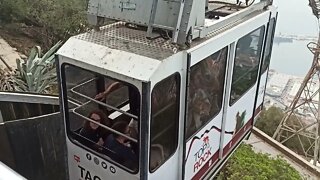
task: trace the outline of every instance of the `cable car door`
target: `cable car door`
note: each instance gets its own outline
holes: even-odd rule
[[[186,138],[185,145],[185,166],[184,175],[185,179],[199,179],[205,175],[218,161],[220,141],[222,129],[223,108],[225,78],[228,55],[228,42],[227,42],[221,38],[209,42],[193,50],[189,54],[188,77],[186,118],[185,123],[186,129],[185,134]]]
[[[260,76],[260,80],[259,84],[257,101],[255,107],[255,114],[254,112],[255,117],[260,113],[263,107],[263,103],[266,89],[266,86],[268,73],[271,57],[273,42],[277,18],[277,12],[272,12],[271,14],[270,21],[268,24],[267,32],[265,37],[266,37],[265,41],[264,50],[263,56]]]
[[[225,127],[225,131],[230,133],[225,133],[223,139],[223,156],[228,155],[239,143],[247,132],[252,128],[255,103],[257,96],[258,80],[263,47],[266,26],[270,16],[270,12],[266,12],[258,16],[254,19],[245,23],[237,29],[237,34],[239,38],[232,47],[233,56],[233,61],[231,71],[231,79],[229,80],[230,86],[230,95],[228,100],[228,104],[226,112]]]

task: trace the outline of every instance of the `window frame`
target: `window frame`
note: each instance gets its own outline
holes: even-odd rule
[[[176,72],[159,81],[155,84],[150,92],[151,101],[150,102],[150,130],[149,149],[149,158],[148,169],[150,173],[154,173],[164,164],[177,152],[179,145],[179,132],[180,116],[180,112],[181,88],[181,74],[178,72]],[[177,108],[176,117],[175,117],[177,125],[176,130],[176,136],[175,149],[160,165],[153,169],[151,169],[151,148],[152,142],[151,144],[152,138],[152,131],[153,115],[152,108],[153,104],[152,95],[154,91],[154,90],[157,86],[158,85],[164,81],[169,79],[173,77],[177,79],[176,83],[177,85],[177,96],[176,100]]]
[[[138,174],[140,170],[140,140],[141,142],[140,132],[141,110],[142,97],[141,93],[138,88],[134,85],[124,81],[115,78],[100,74],[100,73],[72,64],[65,62],[61,64],[59,68],[61,73],[61,80],[63,96],[64,98],[62,99],[63,105],[63,111],[65,127],[65,132],[66,136],[72,144],[73,144],[86,151],[95,155],[111,164],[115,165],[118,167],[131,174]],[[140,116],[138,116],[139,121],[138,122],[138,131],[139,129],[137,141],[138,147],[139,147],[137,156],[138,156],[137,166],[136,170],[133,170],[127,167],[112,159],[107,154],[103,153],[104,152],[109,151],[111,151],[106,148],[101,152],[99,152],[89,147],[82,143],[84,141],[92,143],[88,140],[84,138],[79,134],[71,130],[70,125],[70,121],[69,114],[73,112],[69,112],[67,85],[67,80],[65,72],[66,72],[66,66],[69,66],[101,76],[105,78],[108,78],[122,83],[128,87],[130,86],[135,89],[139,93],[140,105],[139,109],[140,111]],[[84,119],[84,121],[88,121],[86,120]],[[81,139],[82,137],[82,140],[78,140]]]
[[[229,106],[232,106],[248,92],[256,83],[258,79],[259,76],[260,78],[260,73],[258,72],[261,72],[260,67],[260,66],[262,59],[264,45],[264,41],[266,33],[266,29],[265,25],[262,25],[259,27],[247,34],[238,39],[236,44],[235,45],[235,49],[234,53],[233,64],[231,80],[229,99]],[[231,99],[232,93],[232,88],[234,83],[233,80],[235,69],[235,63],[237,55],[237,51],[236,53],[238,43],[240,39],[260,29],[261,29],[262,29],[263,35],[261,39],[262,39],[260,50],[261,48],[260,53],[258,57],[258,62],[259,62],[256,67],[257,67],[257,75],[253,84],[248,87],[239,97],[232,101],[232,97]],[[238,77],[237,82],[239,79]],[[244,74],[247,75],[247,74],[248,73]],[[243,74],[242,75],[243,77]]]
[[[263,54],[261,74],[265,73],[269,67],[270,66],[272,50],[273,50],[273,44],[275,32],[276,26],[276,21],[277,21],[276,17],[272,17],[274,18],[271,18],[268,24],[268,26],[266,36],[264,52]],[[267,56],[266,52],[268,48],[269,49],[269,53]],[[269,59],[268,56],[268,55],[270,55]],[[269,40],[269,44],[267,44],[268,42]],[[268,64],[266,67],[266,63]]]

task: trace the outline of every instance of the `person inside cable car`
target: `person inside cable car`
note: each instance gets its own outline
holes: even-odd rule
[[[236,59],[238,59],[235,64],[238,65],[241,67],[245,66],[248,67],[254,67],[258,61],[256,53],[253,47],[251,47],[251,46],[253,39],[251,36],[248,35],[243,37],[238,41],[237,46],[237,52]],[[236,63],[241,63],[239,64]]]
[[[130,137],[137,139],[138,137],[138,123],[133,117],[130,121],[128,126],[129,128]]]
[[[188,137],[191,135],[200,128],[203,124],[205,119],[207,119],[207,116],[210,114],[211,104],[207,95],[202,89],[199,89],[194,92],[191,102],[192,105],[189,109],[189,113],[187,124],[187,135]]]
[[[107,137],[109,132],[104,128],[100,126],[99,125],[89,121],[85,121],[85,122],[83,126],[80,130],[79,134],[88,140],[92,142],[87,144],[91,146],[93,146],[88,144],[90,144],[94,143],[97,145],[102,146],[104,143],[104,139]],[[92,120],[96,122],[110,127],[111,126],[111,122],[110,120],[102,111],[98,110],[95,110],[91,112],[88,117]]]
[[[214,114],[219,111],[220,108],[221,96],[219,96],[220,92],[223,87],[221,80],[222,78],[220,77],[221,73],[225,71],[225,69],[223,66],[224,63],[220,59],[219,54],[221,53],[216,53],[212,55],[206,58],[206,59],[201,65],[203,66],[200,66],[201,70],[201,81],[202,87],[207,95],[211,103],[211,107],[210,114]]]
[[[136,167],[138,161],[138,157],[132,147],[131,142],[129,139],[124,136],[115,133],[111,133],[105,140],[103,146],[110,151],[109,156],[109,157],[118,162],[131,169],[137,168]],[[128,123],[124,121],[117,121],[112,127],[114,130],[124,134],[128,136],[130,136]]]
[[[140,95],[138,94],[137,90],[130,86],[128,86],[129,96],[129,102],[130,108],[129,112],[134,115],[139,116],[140,101],[139,99]],[[96,95],[95,98],[96,100],[103,101],[107,98],[109,94],[116,90],[122,88],[120,87],[126,86],[122,83],[118,82],[114,82],[110,85],[106,85],[105,91],[102,92]]]

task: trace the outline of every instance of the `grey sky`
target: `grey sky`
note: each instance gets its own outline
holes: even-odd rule
[[[312,14],[311,6],[310,8],[309,5],[309,1],[307,0],[274,0],[274,5],[278,6],[278,13],[279,11],[278,20],[276,34],[283,33],[281,34],[300,35],[308,35],[317,36],[318,34],[318,25],[316,17]]]
[[[318,23],[316,17],[312,13],[311,7],[309,7],[309,0],[274,0],[274,4],[278,7],[278,20],[276,30],[276,35],[280,33],[284,34],[293,35],[299,35],[318,36]],[[295,40],[291,43],[274,44],[273,47],[272,57],[271,61],[270,68],[282,73],[300,76],[304,77],[311,65],[313,57],[313,55],[307,48],[307,44],[311,41],[299,41]]]

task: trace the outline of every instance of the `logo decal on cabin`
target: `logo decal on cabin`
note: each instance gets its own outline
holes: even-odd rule
[[[74,155],[74,159],[78,164],[80,161],[80,157],[76,155]]]
[[[219,128],[215,126],[212,126],[209,130],[205,130],[205,132],[198,137],[199,136],[194,136],[192,139],[188,149],[187,154],[185,161],[187,161],[189,157],[191,150],[195,141],[201,140],[202,137],[207,136],[208,136],[208,133],[212,131],[210,130],[215,130],[219,132],[221,132],[223,131]],[[234,134],[234,131],[224,131],[225,134],[232,134],[230,135]],[[209,143],[209,139],[208,137],[208,141]]]
[[[85,169],[85,168],[80,166],[79,164],[78,167],[80,171],[80,176],[82,179],[89,180],[101,180],[101,178],[99,176],[93,175],[90,171]]]
[[[202,140],[203,140],[203,144],[202,145],[199,149],[194,155],[195,159],[194,168],[194,172],[195,172],[203,166],[208,159],[212,156],[211,149],[212,149],[209,142],[209,136],[204,136]]]
[[[236,117],[236,125],[234,133],[235,134],[243,127],[245,119],[246,113],[246,111],[243,111],[240,116],[240,112],[237,112]]]

